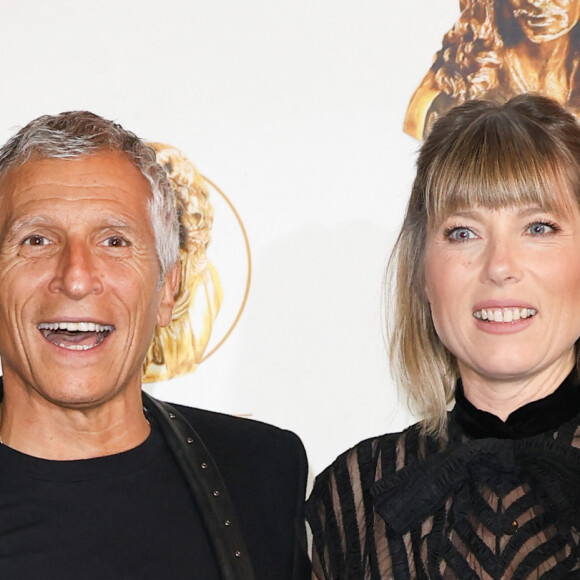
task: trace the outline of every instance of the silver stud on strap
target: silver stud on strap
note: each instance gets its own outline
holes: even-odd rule
[[[214,497],[218,497],[220,494],[219,490],[214,490],[213,493]]]
[[[170,412],[169,414],[169,418],[171,419],[175,419],[176,417],[176,415],[174,413]]]
[[[191,444],[195,441],[190,437],[188,437],[186,441],[187,441],[188,444]]]
[[[201,464],[201,468],[203,469],[207,469],[208,468],[208,464],[206,462],[202,462]]]

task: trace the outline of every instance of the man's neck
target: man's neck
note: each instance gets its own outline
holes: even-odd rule
[[[143,413],[140,390],[127,389],[110,401],[91,408],[80,409],[57,405],[31,393],[22,393],[20,389],[12,389],[9,383],[4,388],[4,396],[0,412],[0,434],[3,444],[25,454],[40,458],[54,460],[75,460],[92,458],[120,453],[136,447],[146,439],[150,431],[150,426]]]

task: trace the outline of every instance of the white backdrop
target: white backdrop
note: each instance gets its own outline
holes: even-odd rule
[[[459,15],[459,0],[211,0],[84,0],[1,0],[0,43],[2,58],[0,89],[0,141],[38,115],[85,108],[117,121],[142,137],[176,145],[227,194],[244,220],[252,250],[253,278],[247,307],[229,340],[193,374],[146,388],[166,400],[255,417],[297,432],[305,443],[313,474],[325,467],[338,453],[364,438],[403,427],[411,421],[390,380],[381,330],[381,287],[384,265],[398,229],[411,182],[418,143],[401,131],[408,100],[428,69],[442,37]]]

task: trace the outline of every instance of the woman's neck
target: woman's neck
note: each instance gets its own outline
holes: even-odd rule
[[[484,376],[459,362],[459,367],[465,396],[470,403],[478,409],[491,413],[504,421],[516,410],[530,402],[541,399],[553,393],[569,374],[575,363],[575,356],[572,352],[571,355],[536,373],[521,377],[494,378]]]

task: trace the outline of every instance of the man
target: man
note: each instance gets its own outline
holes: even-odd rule
[[[173,192],[151,149],[119,126],[85,111],[38,118],[20,131],[0,150],[0,351],[3,373],[3,396],[0,419],[0,578],[119,579],[301,579],[310,576],[302,550],[301,525],[296,525],[304,495],[306,463],[302,445],[294,435],[260,423],[159,402],[141,392],[142,365],[155,325],[168,325],[179,280],[177,258],[179,234]]]

